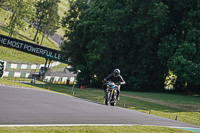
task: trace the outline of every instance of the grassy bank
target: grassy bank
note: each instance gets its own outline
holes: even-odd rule
[[[17,82],[7,79],[0,78],[0,85],[10,86],[17,87],[23,87],[37,89],[42,89],[42,88],[34,86],[32,86],[28,84],[21,83]]]
[[[7,47],[0,46],[0,53],[1,51],[0,58],[2,60],[4,60],[9,61],[7,60],[14,61],[25,62],[29,62],[37,64],[43,64],[45,63],[45,59],[34,55],[30,54],[15,50],[10,48],[5,48]]]
[[[14,49],[8,48],[1,46],[0,47],[0,59],[3,60],[19,61],[26,62],[32,62],[38,64],[43,64],[45,63],[45,59],[34,55],[18,51]],[[18,39],[33,43],[37,43],[33,41],[34,36],[36,32],[36,28],[35,30],[32,26],[32,28],[28,28],[27,30],[19,30],[14,32],[13,37]],[[10,15],[11,17],[11,13],[2,9],[0,11],[1,16],[0,19],[0,34],[5,35],[7,36],[9,33],[9,31],[6,26],[8,25],[10,20],[9,17]],[[57,44],[54,42],[49,38],[45,37],[43,42],[42,45],[43,46],[55,49],[59,49]],[[38,37],[39,37],[39,41],[40,43],[42,39],[42,35],[39,34]],[[29,25],[27,22],[26,26],[28,27]]]
[[[61,18],[65,16],[64,13],[64,12],[68,11],[69,7],[68,0],[61,0],[61,2],[59,4],[58,13],[60,17],[60,19],[63,19]],[[60,28],[57,30],[57,34],[61,35],[59,36],[64,36],[65,32],[65,28],[63,28],[60,24]]]
[[[0,47],[0,59],[3,60],[19,61],[24,62],[29,62],[39,64],[43,64],[45,63],[45,59],[37,56],[21,52],[14,49],[8,48],[1,46]],[[29,27],[29,25],[27,22],[26,25],[24,28],[24,30],[19,30],[14,32],[13,37],[22,40],[27,41],[33,43],[37,43],[33,41],[34,35],[35,37],[36,29],[33,27],[29,28],[26,30],[25,31],[25,27]],[[5,27],[9,24],[10,20],[10,16],[13,14],[11,12],[3,10],[4,9],[0,8],[0,30],[0,34],[4,35],[8,35],[9,34],[9,30]],[[62,18],[64,16],[64,12],[68,10],[68,1],[66,0],[61,0],[61,3],[59,3],[59,8],[58,12],[60,17]],[[57,44],[49,38],[45,37],[43,41],[42,46],[43,46],[55,49],[60,49],[58,45],[59,44]],[[57,32],[59,35],[64,36],[64,33],[65,29],[61,27],[61,28],[58,29]],[[40,44],[42,39],[42,34],[39,34],[38,36],[39,40]],[[24,58],[21,58],[22,57]]]

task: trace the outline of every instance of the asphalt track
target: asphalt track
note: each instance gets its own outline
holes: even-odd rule
[[[12,87],[0,86],[0,126],[7,125],[46,125],[50,124],[55,125],[63,124],[67,125],[68,124],[72,125],[83,124],[103,125],[107,124],[111,125],[112,124],[116,125],[120,124],[127,125],[144,125],[163,126],[183,128],[197,128],[200,132],[200,126],[198,126],[169,119],[164,118],[136,111],[123,108],[117,107],[108,106],[70,96],[56,93],[47,91],[31,89],[26,88]]]

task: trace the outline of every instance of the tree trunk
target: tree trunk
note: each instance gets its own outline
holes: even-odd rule
[[[10,27],[11,29],[10,30],[9,37],[12,37],[14,27],[15,19],[12,19],[15,17],[15,13],[13,13],[11,19],[10,23]]]
[[[33,41],[36,41],[36,38],[39,31],[40,23],[41,25],[41,20],[40,18],[39,24],[38,24],[36,33],[34,38]]]
[[[44,37],[45,37],[45,36],[44,32],[43,35],[40,45],[42,45]]]
[[[12,37],[14,31],[15,25],[14,27],[15,22],[15,18],[13,22],[11,25],[10,34],[9,32],[9,37]]]

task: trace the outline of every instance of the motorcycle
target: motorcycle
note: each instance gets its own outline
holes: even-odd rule
[[[114,82],[110,82],[110,80],[107,84],[107,87],[105,91],[106,91],[105,94],[105,104],[108,105],[110,103],[111,106],[115,106],[117,102],[117,94],[118,84],[117,86]]]

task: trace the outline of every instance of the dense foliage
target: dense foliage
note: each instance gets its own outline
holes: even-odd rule
[[[124,1],[120,0],[75,0],[70,0],[70,9],[62,20],[62,25],[68,28],[65,35],[69,40],[62,48],[65,53],[71,56],[73,66],[75,70],[79,69],[82,71],[78,77],[78,83],[81,85],[96,86],[100,86],[102,80],[116,68],[120,68],[122,76],[123,76],[127,83],[125,88],[129,90],[141,90],[145,91],[150,90],[163,90],[166,77],[170,69],[177,77],[175,88],[178,90],[182,90],[186,88],[199,89],[200,81],[200,71],[199,64],[200,60],[199,51],[199,40],[200,36],[199,23],[199,0],[148,0],[144,1],[138,0],[128,0]]]

